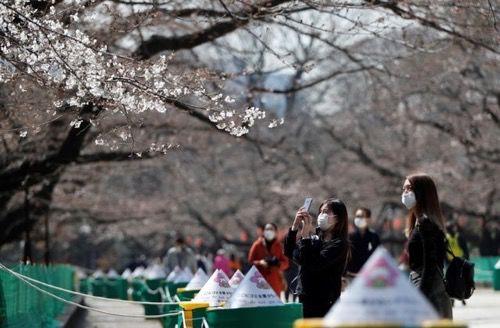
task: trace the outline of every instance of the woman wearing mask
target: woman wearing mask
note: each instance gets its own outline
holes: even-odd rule
[[[323,317],[340,296],[342,276],[345,270],[349,254],[348,227],[348,216],[346,208],[343,202],[337,199],[327,199],[320,206],[316,229],[313,225],[313,220],[309,213],[302,208],[298,210],[292,225],[285,239],[285,254],[299,265],[299,272],[296,292],[299,296],[299,300],[303,305],[304,317]]]
[[[355,228],[353,232],[349,234],[351,249],[351,257],[347,268],[350,273],[354,275],[358,274],[362,267],[380,244],[380,239],[378,235],[374,230],[370,229],[371,220],[371,210],[360,206],[355,213],[354,224]]]
[[[443,280],[443,266],[446,255],[445,223],[440,206],[436,187],[432,179],[427,174],[418,174],[407,177],[403,186],[402,202],[409,211],[408,224],[408,243],[407,247],[411,281],[424,294],[442,318],[452,318],[452,312],[451,301],[446,292]]]
[[[257,267],[259,271],[271,286],[278,296],[285,288],[283,276],[283,271],[287,269],[289,264],[288,259],[284,256],[281,244],[277,239],[277,226],[272,223],[267,223],[263,233],[263,237],[259,237],[253,244],[248,255],[248,259],[249,263],[253,264]]]

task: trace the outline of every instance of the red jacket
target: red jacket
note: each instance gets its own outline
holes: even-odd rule
[[[284,255],[281,243],[275,239],[272,243],[270,249],[266,248],[264,237],[260,237],[253,243],[248,256],[248,261],[252,264],[256,265],[259,271],[264,277],[278,295],[285,289],[282,272],[287,269],[289,265],[288,258]],[[266,267],[256,263],[261,260],[266,260],[275,256],[276,261],[276,265],[269,265]]]

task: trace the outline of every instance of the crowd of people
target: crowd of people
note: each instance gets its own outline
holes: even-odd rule
[[[299,208],[284,238],[279,238],[279,230],[277,225],[271,222],[264,226],[261,234],[253,243],[245,257],[221,248],[213,255],[209,252],[193,251],[181,236],[176,239],[175,244],[166,253],[162,263],[167,274],[177,267],[188,268],[193,272],[200,268],[209,273],[216,269],[220,269],[230,276],[238,270],[245,272],[254,264],[276,293],[286,298],[296,296],[303,305],[304,317],[323,317],[339,297],[346,283],[356,276],[369,258],[381,243],[381,237],[372,227],[373,223],[371,210],[362,206],[355,210],[353,219],[349,220],[348,211],[343,201],[335,198],[330,198],[323,201],[318,208],[318,215],[316,220],[306,208]],[[456,222],[446,222],[441,210],[437,191],[434,181],[427,174],[416,174],[408,177],[403,183],[401,201],[408,211],[406,235],[406,242],[399,258],[402,270],[407,270],[411,282],[420,289],[437,311],[444,318],[452,318],[452,303],[445,290],[443,279],[444,269],[447,261],[452,260],[447,253],[448,249],[456,256],[469,258],[469,250],[464,234]],[[486,224],[482,224],[483,233],[486,237],[481,253],[490,254],[487,242],[496,236],[487,235]],[[387,230],[382,230],[382,238]]]

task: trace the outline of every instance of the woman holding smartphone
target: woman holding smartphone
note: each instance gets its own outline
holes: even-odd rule
[[[340,296],[342,276],[345,270],[349,254],[348,227],[348,216],[346,207],[343,202],[337,199],[332,198],[325,201],[320,205],[316,228],[313,224],[313,219],[306,209],[300,208],[296,214],[294,221],[284,241],[285,254],[299,265],[298,281],[296,291],[302,304],[305,318],[324,316]]]

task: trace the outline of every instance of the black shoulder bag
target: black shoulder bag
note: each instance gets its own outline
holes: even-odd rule
[[[474,263],[460,257],[455,256],[449,247],[447,240],[445,240],[447,247],[447,253],[451,255],[452,259],[449,264],[446,270],[445,276],[443,277],[441,270],[437,269],[442,278],[445,286],[445,289],[449,297],[459,300],[469,299],[472,295],[475,289],[474,274]]]
[[[475,289],[474,274],[474,263],[460,257],[455,256],[448,246],[447,251],[452,257],[452,259],[448,265],[444,279],[443,278],[447,294],[452,298],[459,300],[469,299],[472,295]]]

